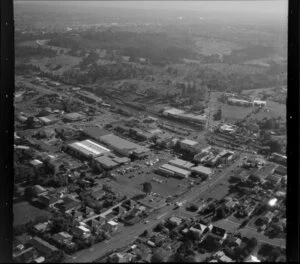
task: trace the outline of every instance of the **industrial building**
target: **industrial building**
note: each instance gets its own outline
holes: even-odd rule
[[[253,103],[254,106],[258,106],[263,107],[261,106],[266,106],[266,101],[256,100],[254,100]]]
[[[99,164],[102,168],[107,169],[112,169],[120,165],[116,162],[111,159],[110,157],[106,156],[101,156],[96,158],[95,159],[96,164]]]
[[[166,116],[170,116],[176,118],[177,118],[191,122],[200,124],[204,125],[205,123],[206,125],[207,117],[204,113],[203,115],[198,115],[191,113],[187,113],[183,110],[178,109],[174,108],[172,108],[164,111],[163,114]]]
[[[212,169],[209,168],[201,165],[198,165],[198,166],[191,168],[191,170],[193,173],[193,174],[201,176],[209,177],[213,172]]]
[[[81,90],[76,92],[77,96],[82,99],[89,103],[101,103],[102,101],[102,99],[98,97],[94,94],[87,91],[86,91]]]
[[[112,134],[107,134],[109,135],[101,136],[99,141],[104,143],[118,153],[124,156],[128,156],[132,154],[136,155],[138,157],[142,157],[148,154],[151,151],[147,148],[139,145],[121,138]]]
[[[190,176],[191,172],[187,170],[176,167],[169,164],[164,164],[158,168],[158,172],[159,172],[163,175],[174,177],[182,178],[186,178]]]
[[[68,122],[72,122],[82,120],[85,116],[79,113],[73,112],[75,113],[69,113],[64,115],[63,120],[64,118],[64,121]]]
[[[244,106],[253,106],[253,103],[249,101],[241,99],[233,98],[228,98],[227,102],[230,104]]]
[[[101,141],[100,140],[101,137],[112,133],[104,129],[100,128],[96,126],[93,127],[88,127],[83,130],[83,134],[97,141]]]
[[[198,148],[196,147],[200,144],[196,141],[194,141],[187,139],[183,139],[185,140],[180,141],[180,145],[181,149],[189,151],[194,151]]]
[[[193,163],[180,159],[177,158],[177,159],[170,160],[168,163],[174,166],[184,169],[188,170],[192,168],[194,165]]]
[[[70,154],[72,154],[76,156],[82,156],[86,158],[91,157],[96,158],[94,157],[98,157],[104,154],[105,153],[110,152],[110,150],[101,145],[98,144],[90,140],[83,140],[85,141],[76,142],[69,144],[68,147]]]

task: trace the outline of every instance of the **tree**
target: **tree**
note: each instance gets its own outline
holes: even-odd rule
[[[143,183],[143,191],[148,194],[151,193],[152,188],[152,184],[150,182],[147,182]]]
[[[247,247],[251,250],[255,249],[258,244],[258,242],[256,238],[253,237],[248,240],[248,244]]]
[[[25,199],[30,201],[31,199],[37,196],[37,193],[33,187],[27,187],[26,189],[25,187],[24,194]]]
[[[152,256],[150,262],[153,263],[159,263],[164,262],[164,259],[162,255],[157,250]]]

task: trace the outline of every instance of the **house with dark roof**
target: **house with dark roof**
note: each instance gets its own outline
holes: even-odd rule
[[[77,200],[73,199],[69,197],[65,197],[62,199],[63,201],[62,203],[58,203],[53,206],[57,208],[62,212],[67,213],[71,213],[71,211],[74,211],[80,208],[81,206],[81,202]]]
[[[227,236],[227,233],[225,229],[215,226],[212,226],[211,231],[210,235],[211,234],[214,237],[218,239],[221,244],[226,238]]]
[[[106,194],[106,193],[102,188],[100,189],[99,189],[91,193],[91,195],[94,199],[98,201],[99,200],[103,198]]]
[[[51,256],[51,255],[57,251],[59,250],[54,246],[50,244],[44,240],[38,237],[33,237],[29,242],[30,245],[42,254],[47,257]]]
[[[52,207],[57,203],[61,202],[62,200],[58,197],[54,195],[43,195],[45,194],[38,196],[38,202],[46,207]]]
[[[275,173],[279,175],[283,176],[287,175],[287,167],[280,165],[275,169]]]
[[[59,244],[68,244],[73,241],[72,240],[73,236],[66,232],[62,232],[58,233],[52,236],[52,239],[58,243]]]

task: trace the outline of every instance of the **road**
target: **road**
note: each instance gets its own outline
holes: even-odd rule
[[[119,233],[114,236],[107,242],[101,242],[93,245],[92,249],[87,249],[79,251],[71,256],[67,257],[65,261],[67,263],[91,262],[95,261],[101,257],[109,252],[130,244],[145,230],[149,230],[153,229],[156,225],[164,219],[168,218],[172,215],[175,215],[181,208],[174,210],[174,205],[169,205],[157,211],[148,217],[143,220],[142,222],[130,227],[126,227]],[[238,163],[242,160],[245,155],[243,153],[235,162],[221,172],[217,174],[200,186],[194,186],[191,190],[181,197],[177,198],[174,203],[178,201],[187,200],[187,202],[191,201],[195,199],[207,190],[207,187],[211,188],[215,184],[224,179]],[[147,224],[143,224],[147,220],[150,222]]]

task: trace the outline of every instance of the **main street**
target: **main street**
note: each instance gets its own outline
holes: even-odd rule
[[[114,236],[107,242],[102,242],[95,244],[92,248],[86,249],[79,251],[71,256],[67,257],[65,261],[67,263],[91,262],[95,261],[104,255],[110,252],[118,249],[130,244],[145,230],[150,230],[154,228],[157,224],[163,220],[168,218],[173,215],[177,215],[176,214],[181,208],[174,210],[174,205],[170,205],[156,211],[141,222],[133,226],[128,227],[124,227],[122,231]],[[215,175],[210,179],[200,186],[196,186],[189,190],[186,194],[182,196],[177,198],[174,202],[186,200],[188,202],[193,200],[215,185],[229,175],[232,169],[239,164],[245,155],[243,153],[234,163],[229,166],[219,173]],[[143,224],[147,220],[150,222],[147,224]]]

